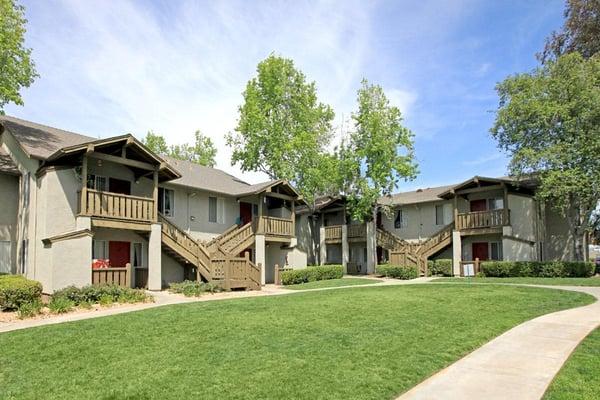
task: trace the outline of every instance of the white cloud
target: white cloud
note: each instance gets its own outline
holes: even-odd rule
[[[466,160],[462,162],[463,165],[468,166],[477,166],[487,164],[497,160],[504,159],[504,155],[500,152],[497,152],[471,160]]]
[[[410,115],[410,111],[417,100],[418,95],[414,92],[404,90],[396,89],[389,89],[385,91],[388,98],[391,104],[399,108],[404,118]]]

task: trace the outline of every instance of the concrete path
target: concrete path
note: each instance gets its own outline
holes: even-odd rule
[[[501,335],[413,388],[398,399],[485,399],[536,400],[541,398],[554,377],[579,343],[593,330],[600,325],[600,301],[587,306],[551,313],[523,323]],[[562,289],[588,293],[600,300],[600,287],[582,287],[540,286],[555,289]]]
[[[278,286],[270,284],[265,286],[259,291],[241,291],[225,292],[213,294],[206,294],[200,297],[188,297],[178,294],[173,294],[166,291],[156,292],[147,292],[153,296],[155,301],[152,303],[136,304],[111,307],[95,311],[83,310],[61,315],[7,322],[0,322],[0,333],[35,327],[94,318],[120,314],[158,307],[167,305],[196,302],[214,301],[241,298],[270,296],[277,295],[285,295],[312,291],[335,290],[349,288],[367,287],[411,284],[428,282],[434,278],[419,278],[409,281],[381,278],[372,278],[383,281],[373,284],[346,286],[300,290],[291,290]]]

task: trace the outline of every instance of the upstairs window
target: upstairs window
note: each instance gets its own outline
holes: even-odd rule
[[[87,180],[88,178],[87,184],[87,188],[99,191],[107,191],[108,189],[108,178],[104,176],[89,174]]]
[[[158,211],[164,215],[170,217],[174,217],[174,191],[170,189],[159,188],[158,199]]]
[[[442,205],[436,205],[435,208],[435,221],[436,225],[444,225],[444,206]]]
[[[394,228],[396,229],[400,229],[406,227],[406,215],[404,214],[402,209],[398,209],[396,213],[396,214],[394,222]]]
[[[488,209],[491,210],[496,210],[503,209],[504,207],[504,203],[503,198],[491,198],[489,199],[488,200]]]
[[[223,224],[225,223],[224,210],[224,199],[215,197],[209,197],[209,222],[214,223]]]

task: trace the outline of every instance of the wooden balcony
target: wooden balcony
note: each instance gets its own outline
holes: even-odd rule
[[[132,223],[148,223],[155,222],[157,218],[154,201],[152,198],[148,198],[87,189],[82,194],[80,191],[79,215],[92,217],[96,218],[107,219]]]
[[[366,226],[363,222],[363,224],[352,224],[348,225],[348,241],[353,242],[351,241],[356,242],[365,241],[366,239]]]
[[[342,225],[337,225],[333,226],[326,226],[325,229],[325,243],[329,243],[332,244],[337,243],[341,243],[342,237]]]
[[[461,213],[457,214],[456,225],[456,229],[464,232],[473,234],[501,232],[503,226],[510,224],[510,210],[506,209],[500,209],[496,210],[493,210],[477,212]]]
[[[294,221],[290,219],[266,216],[260,216],[257,221],[257,228],[256,233],[265,235],[271,237],[281,238],[283,240],[288,240],[295,235]]]

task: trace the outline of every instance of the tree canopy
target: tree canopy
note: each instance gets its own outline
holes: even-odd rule
[[[576,239],[574,251],[578,259],[583,259],[583,233],[591,231],[592,217],[600,198],[600,54],[587,60],[577,52],[559,57],[556,61],[550,61],[531,72],[511,76],[496,86],[499,97],[499,104],[494,125],[490,131],[501,147],[512,156],[510,167],[512,173],[518,176],[533,173],[539,178],[540,186],[537,195],[541,200],[548,200],[568,217],[570,229]]]
[[[233,148],[232,165],[239,164],[243,171],[259,171],[265,173],[271,179],[284,179],[294,184],[309,204],[314,202],[315,197],[326,192],[331,183],[330,174],[332,170],[326,166],[335,161],[327,152],[326,148],[332,135],[331,123],[334,117],[334,113],[331,107],[318,101],[315,82],[307,82],[305,75],[295,67],[292,60],[271,55],[257,65],[257,76],[249,81],[243,94],[244,102],[239,108],[239,118],[235,131],[228,135],[228,144]]]
[[[364,79],[357,95],[358,109],[352,116],[356,128],[351,132],[349,143],[342,146],[339,153],[340,170],[346,176],[344,185],[348,196],[350,212],[354,219],[365,220],[374,217],[377,207],[377,202],[380,197],[392,194],[400,181],[413,179],[418,171],[414,156],[414,136],[410,130],[402,125],[403,118],[399,109],[391,105],[380,85],[372,85]]]
[[[217,150],[211,138],[202,134],[198,129],[195,133],[195,141],[193,145],[188,144],[168,145],[164,137],[151,131],[148,132],[146,137],[141,140],[147,147],[158,154],[166,155],[176,159],[188,161],[205,166],[214,167],[216,163],[215,160]]]
[[[550,60],[554,60],[562,55],[573,52],[578,52],[585,58],[589,58],[600,51],[600,0],[567,0],[564,13],[565,21],[564,25],[560,31],[555,31],[547,38],[544,49],[538,56],[539,60],[543,63]]]
[[[31,57],[31,49],[24,46],[27,19],[26,21],[24,14],[24,8],[13,0],[0,0],[0,114],[2,114],[4,106],[11,102],[18,105],[24,105],[20,92],[23,87],[29,87],[37,76],[34,63]]]

